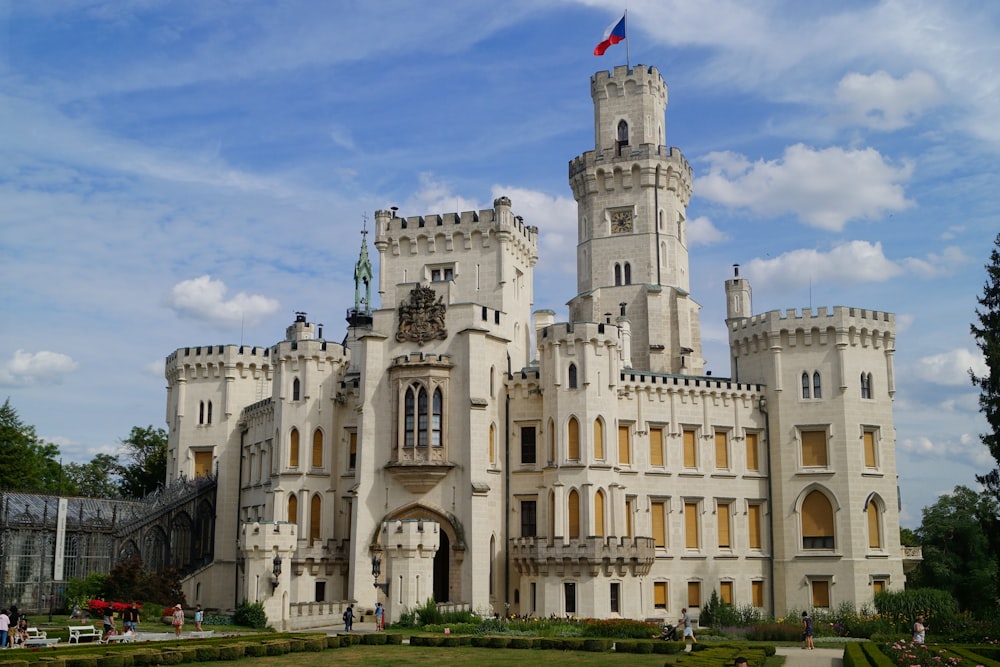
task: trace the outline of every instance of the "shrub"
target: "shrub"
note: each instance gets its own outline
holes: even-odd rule
[[[386,634],[386,640],[387,644],[394,645],[402,645],[403,635],[396,633],[394,634]]]
[[[602,652],[610,650],[612,641],[605,639],[591,639],[584,639],[584,650],[590,652]]]
[[[219,646],[219,660],[226,661],[237,660],[241,658],[245,655],[245,649],[243,645],[236,644],[232,645]]]
[[[200,646],[195,648],[195,661],[200,662],[204,662],[215,661],[219,659],[219,646],[207,645],[205,646]]]
[[[255,629],[263,629],[267,627],[268,621],[262,601],[250,602],[244,601],[236,610],[234,616],[234,621],[238,625]]]
[[[76,656],[68,658],[66,663],[68,667],[97,667],[97,656],[91,655],[84,656]]]
[[[266,655],[266,647],[260,643],[247,643],[245,646],[245,657],[260,657]]]
[[[948,591],[926,588],[920,589],[888,590],[877,593],[874,598],[875,606],[879,613],[888,617],[893,624],[893,629],[899,632],[909,632],[914,619],[921,614],[926,619],[925,624],[932,628],[939,630],[945,619],[957,617],[959,610],[955,599]]]
[[[655,623],[625,619],[614,619],[602,620],[590,619],[578,624],[581,628],[580,636],[620,639],[645,639],[658,635],[661,627]]]
[[[530,649],[533,647],[533,643],[532,639],[528,638],[520,637],[512,637],[509,644],[509,648],[514,649]]]

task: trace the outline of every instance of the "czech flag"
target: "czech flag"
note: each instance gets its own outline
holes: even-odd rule
[[[621,19],[608,26],[604,32],[603,40],[594,48],[594,56],[603,56],[606,51],[610,46],[618,43],[624,40],[626,36],[626,18],[624,14]]]

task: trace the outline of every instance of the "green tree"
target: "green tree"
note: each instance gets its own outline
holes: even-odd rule
[[[145,496],[158,488],[166,480],[167,446],[167,434],[165,429],[150,427],[133,427],[129,437],[120,441],[125,451],[121,456],[116,471],[120,479],[119,487],[122,496],[140,498]]]
[[[976,309],[978,324],[973,323],[970,328],[989,369],[985,375],[977,375],[973,370],[969,371],[972,382],[980,391],[979,402],[980,410],[987,420],[990,430],[979,436],[999,465],[984,475],[977,475],[975,479],[1000,500],[1000,235],[997,235],[990,258],[990,263],[986,265],[987,279],[982,294],[977,300],[981,308]]]
[[[63,481],[59,459],[60,452],[57,445],[42,441],[35,432],[35,427],[24,423],[11,403],[8,397],[0,408],[0,489],[44,493],[58,493],[63,491]]]
[[[116,472],[118,468],[118,457],[102,453],[96,455],[89,463],[68,463],[64,468],[65,487],[73,494],[89,497],[100,498],[118,498],[120,490]]]
[[[997,574],[997,562],[981,519],[990,516],[995,516],[998,510],[997,502],[991,494],[977,492],[963,486],[957,486],[951,494],[940,496],[935,504],[923,509],[922,524],[916,532],[922,546],[923,559],[919,567],[919,585],[948,591],[955,597],[962,609],[980,613],[994,609]]]

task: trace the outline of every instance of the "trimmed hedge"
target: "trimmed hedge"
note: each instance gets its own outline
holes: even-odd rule
[[[97,667],[125,667],[124,656],[118,655],[106,655],[97,657]]]
[[[93,655],[82,655],[80,656],[68,657],[66,661],[67,667],[97,667],[97,656]]]
[[[949,651],[961,657],[972,661],[985,667],[1000,667],[1000,661],[995,660],[987,657],[981,653],[974,647],[949,647]]]
[[[861,647],[870,665],[877,667],[896,667],[895,662],[881,651],[876,643],[872,642],[863,642]]]
[[[224,661],[228,661],[237,660],[245,656],[245,647],[241,644],[232,644],[230,645],[224,645],[219,647],[219,660]],[[326,641],[323,642],[323,647],[326,648]]]

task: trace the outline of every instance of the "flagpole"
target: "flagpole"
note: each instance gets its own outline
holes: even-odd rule
[[[624,24],[625,32],[626,51],[627,57],[627,70],[630,71],[631,70],[630,63],[629,39],[628,34],[627,8],[625,9],[624,17],[625,25]]]

